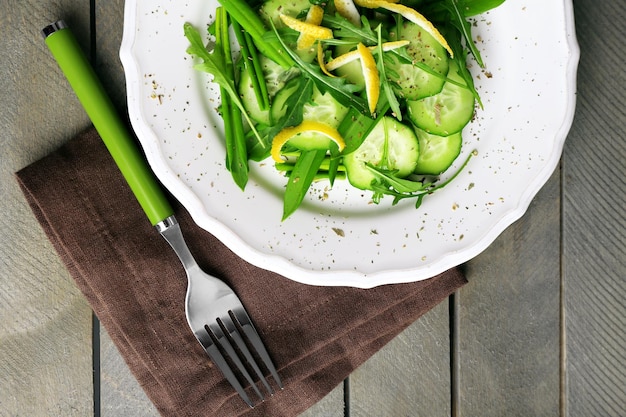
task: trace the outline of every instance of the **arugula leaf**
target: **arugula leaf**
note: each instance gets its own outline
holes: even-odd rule
[[[362,18],[363,24],[361,28],[355,26],[349,21],[339,15],[332,16],[325,13],[322,24],[327,27],[332,28],[334,33],[337,38],[344,39],[355,45],[360,41],[367,46],[376,46],[379,42],[379,38],[376,32],[371,29],[369,22],[363,15]],[[407,53],[405,47],[387,51],[403,63],[412,63],[412,59]],[[383,42],[389,39],[382,38]],[[328,43],[333,43],[329,41]]]
[[[367,163],[366,166],[376,177],[379,183],[383,183],[394,190],[399,193],[409,193],[424,192],[430,184],[425,184],[421,182],[401,178],[396,176],[397,170],[390,170],[377,167]]]
[[[194,55],[203,60],[204,62],[194,65],[194,69],[208,73],[212,75],[214,82],[218,83],[223,90],[229,95],[233,102],[242,113],[256,137],[260,145],[265,145],[263,140],[254,126],[254,122],[250,118],[235,87],[233,77],[229,75],[227,65],[223,53],[218,49],[210,53],[206,48],[199,33],[191,24],[186,22],[184,25],[184,34],[191,44],[187,50],[187,54]]]
[[[475,87],[473,77],[467,66],[467,61],[468,51],[463,46],[459,36],[448,36],[448,42],[454,53],[454,59],[457,63],[458,73],[462,78],[464,82],[453,82],[453,80],[448,79],[449,82],[470,90],[474,96],[481,109],[483,104],[479,94]],[[444,29],[443,33],[447,33]]]
[[[385,56],[382,47],[382,33],[380,24],[377,28],[378,42],[378,46],[376,50],[377,58],[376,64],[382,89],[393,114],[400,122],[402,119],[402,113],[399,102],[393,88],[392,88],[386,73]]]
[[[374,203],[379,203],[380,199],[385,195],[394,196],[393,205],[404,199],[411,198],[416,198],[416,209],[420,206],[424,197],[435,192],[435,191],[444,187],[453,181],[468,164],[471,158],[478,153],[474,150],[468,156],[459,169],[449,178],[442,183],[436,184],[425,180],[417,181],[396,177],[396,171],[383,169],[366,163],[366,168],[370,170],[376,178],[372,181],[371,188],[374,193],[372,199]]]
[[[268,135],[271,139],[282,130],[287,127],[299,125],[303,120],[303,107],[311,101],[313,93],[313,82],[310,78],[300,77],[293,80],[284,87],[282,88],[294,89],[293,93],[289,95],[283,106],[286,110],[284,116],[280,118],[274,126],[270,128]],[[296,88],[292,87],[293,83],[296,83]]]
[[[451,23],[462,35],[466,41],[466,45],[470,50],[480,67],[483,68],[484,66],[480,53],[473,40],[471,33],[471,25],[462,10],[459,8],[456,0],[447,0],[444,4],[450,12],[452,16]]]
[[[371,187],[373,192],[372,199],[373,204],[379,204],[382,199],[385,195],[393,196],[392,205],[397,205],[401,201],[405,199],[414,198],[416,199],[416,209],[421,205],[423,197],[429,193],[425,192],[421,192],[412,194],[404,194],[391,189],[382,182],[374,182]]]
[[[274,26],[274,34],[298,67],[301,71],[303,76],[307,77],[313,81],[318,89],[322,94],[329,92],[338,102],[347,107],[352,107],[364,113],[369,112],[368,105],[364,99],[354,94],[362,89],[353,84],[347,82],[345,78],[337,77],[329,77],[322,72],[319,66],[307,63],[302,60],[296,52],[287,47],[283,39]]]
[[[367,46],[372,46],[376,44],[377,35],[371,30],[369,22],[365,16],[361,16],[362,26],[358,27],[348,20],[340,15],[336,15],[324,14],[322,22],[322,25],[333,29],[333,32],[336,37],[343,38],[357,39],[364,43]]]
[[[464,0],[446,0],[430,2],[425,6],[423,11],[425,15],[432,15],[434,20],[440,23],[440,30],[448,26],[452,26],[465,41],[466,46],[469,50],[476,60],[480,67],[484,67],[481,55],[473,40],[471,30],[472,25],[468,20],[465,11],[465,4]],[[455,57],[458,51],[455,50]],[[445,38],[449,41],[448,37]]]

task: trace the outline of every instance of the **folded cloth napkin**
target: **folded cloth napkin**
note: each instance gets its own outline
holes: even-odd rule
[[[410,324],[466,282],[460,271],[453,270],[431,279],[414,283],[383,286],[367,290],[343,287],[320,287],[303,285],[249,264],[239,258],[210,234],[196,226],[185,211],[175,204],[175,211],[189,246],[201,267],[226,281],[239,295],[276,365],[286,387],[253,409],[247,407],[208,358],[188,327],[184,311],[186,284],[184,271],[175,254],[152,227],[126,184],[95,130],[90,129],[69,142],[59,150],[16,174],[27,201],[73,277],[146,393],[163,416],[296,416],[326,395],[356,368]]]

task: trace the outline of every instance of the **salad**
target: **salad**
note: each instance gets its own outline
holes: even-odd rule
[[[187,52],[201,60],[194,67],[211,75],[220,88],[221,100],[219,111],[224,121],[226,167],[241,190],[246,188],[250,161],[272,160],[276,169],[287,177],[283,202],[283,220],[297,210],[313,182],[345,180],[358,189],[371,191],[374,204],[387,195],[394,203],[413,198],[418,208],[423,198],[448,184],[464,168],[472,154],[445,180],[440,180],[461,153],[463,128],[472,120],[476,108],[482,105],[466,63],[470,54],[480,67],[484,64],[471,36],[471,25],[467,18],[498,6],[505,0],[406,0],[398,2],[379,0],[270,0],[260,3],[243,0],[219,0],[214,21],[208,27],[210,42],[205,44],[200,30],[187,23],[183,29],[190,44]]]

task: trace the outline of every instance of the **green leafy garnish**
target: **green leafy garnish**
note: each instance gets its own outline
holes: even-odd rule
[[[378,33],[372,30],[366,17],[362,17],[363,26],[359,28],[346,19],[340,16],[325,15],[323,19],[323,24],[334,29],[334,32],[337,38],[344,39],[355,45],[359,41],[363,42],[366,46],[375,46],[379,44],[379,37]],[[412,63],[411,59],[404,48],[399,48],[388,52],[404,63]],[[384,38],[381,33],[380,39],[383,41],[388,41],[388,39]]]
[[[211,74],[213,77],[213,81],[220,85],[220,86],[242,113],[261,145],[265,143],[254,127],[254,122],[250,119],[240,98],[236,90],[233,77],[229,74],[224,55],[219,49],[214,49],[213,52],[209,52],[204,45],[201,37],[198,31],[189,23],[184,23],[184,32],[191,45],[187,48],[187,53],[194,55],[201,59],[204,62],[194,65],[194,69]]]
[[[277,134],[286,127],[296,126],[303,122],[303,109],[306,104],[310,103],[313,93],[313,81],[309,78],[300,77],[292,80],[291,83],[284,87],[285,88],[293,89],[293,93],[288,98],[284,104],[285,114],[277,121],[276,125],[269,129],[268,136],[273,138]],[[292,88],[292,84],[296,84],[296,88]]]
[[[289,57],[285,52],[282,46],[274,41],[263,39],[267,29],[254,9],[250,6],[246,0],[218,0],[221,4],[239,25],[241,25],[245,30],[254,40],[260,52],[285,68],[290,68],[293,64]]]
[[[288,181],[285,191],[282,220],[284,220],[292,214],[300,205],[310,186],[314,180],[322,163],[326,156],[326,150],[314,150],[310,151],[303,151],[298,158],[293,169],[288,177]]]
[[[322,72],[319,66],[307,63],[302,60],[297,53],[288,48],[286,44],[276,29],[274,28],[275,35],[281,44],[286,50],[302,73],[302,75],[312,80],[321,93],[329,92],[338,102],[347,107],[353,107],[364,113],[369,111],[366,101],[354,94],[361,90],[358,86],[348,83],[344,78],[336,77],[329,77]]]
[[[374,166],[370,164],[365,165],[376,177],[371,186],[374,193],[372,199],[377,204],[385,194],[394,197],[392,205],[396,205],[402,200],[412,198],[416,198],[416,209],[420,206],[425,195],[431,194],[437,190],[443,188],[454,180],[467,165],[472,157],[476,155],[476,151],[472,151],[468,156],[459,169],[449,178],[443,182],[438,184],[432,181],[415,181],[397,177],[396,171]]]
[[[387,76],[385,61],[385,55],[382,48],[382,33],[380,24],[377,28],[378,44],[376,49],[377,61],[377,67],[380,79],[381,87],[386,98],[393,115],[400,121],[402,120],[402,112],[400,108],[400,104],[396,95]]]
[[[233,20],[232,23],[233,31],[240,46],[241,62],[248,73],[250,77],[255,95],[260,108],[263,110],[269,109],[269,98],[266,83],[258,55],[257,49],[249,33],[245,31],[237,21]]]

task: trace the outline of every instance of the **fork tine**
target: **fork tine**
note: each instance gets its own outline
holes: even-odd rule
[[[207,354],[221,371],[229,382],[235,389],[240,396],[250,407],[254,407],[253,403],[232,371],[226,360],[213,341],[206,328],[204,332],[196,332],[195,335]]]
[[[243,339],[239,331],[229,316],[228,318],[224,317],[220,318],[222,323],[237,346],[243,354],[250,365],[270,394],[274,394],[272,389],[251,353]]]
[[[245,309],[242,307],[240,308],[236,308],[232,310],[233,314],[237,319],[244,332],[270,372],[280,388],[283,389],[283,384],[271,359],[251,320]]]
[[[218,342],[230,357],[244,377],[252,387],[258,396],[264,401],[264,397],[254,382],[235,351],[227,337],[226,337],[218,323],[206,325],[212,332]],[[220,318],[223,324],[225,319]],[[237,382],[240,387],[241,385]],[[230,369],[231,368],[226,365]]]

